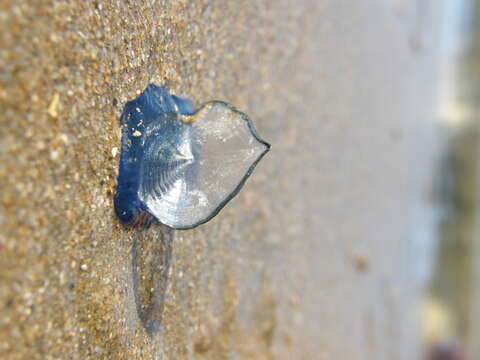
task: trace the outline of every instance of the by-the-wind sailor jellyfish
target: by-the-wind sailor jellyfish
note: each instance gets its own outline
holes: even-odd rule
[[[115,203],[116,214],[124,225],[145,227],[156,221],[176,229],[190,229],[208,221],[213,217],[237,194],[260,160],[268,151],[270,146],[257,135],[252,123],[247,116],[230,105],[219,101],[208,102],[195,112],[190,101],[172,95],[164,88],[150,84],[140,96],[134,100],[126,103],[121,119],[122,133],[120,162]]]

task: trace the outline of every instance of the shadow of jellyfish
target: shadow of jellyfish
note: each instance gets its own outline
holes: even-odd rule
[[[161,226],[153,242],[149,237],[139,235],[134,239],[131,252],[133,283],[135,302],[138,316],[144,328],[151,334],[153,334],[159,331],[163,315],[165,298],[172,255],[173,230],[165,226]]]

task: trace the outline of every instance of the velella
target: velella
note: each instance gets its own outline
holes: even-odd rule
[[[120,158],[116,192],[114,200],[115,212],[125,226],[147,227],[156,222],[163,224],[175,229],[191,229],[210,220],[239,192],[258,163],[269,150],[271,146],[259,137],[251,121],[248,116],[227,103],[220,101],[207,102],[196,111],[189,100],[172,95],[166,88],[150,84],[139,97],[126,103],[121,118],[122,133]]]

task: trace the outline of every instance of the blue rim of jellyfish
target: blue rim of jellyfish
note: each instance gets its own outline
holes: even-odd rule
[[[252,173],[257,165],[263,157],[270,149],[271,145],[265,141],[258,135],[252,122],[248,116],[231,105],[222,101],[211,101],[204,104],[194,112],[192,103],[189,100],[172,95],[163,87],[149,84],[139,97],[126,103],[121,118],[122,126],[128,125],[128,115],[132,108],[137,106],[150,91],[159,92],[170,98],[171,102],[167,101],[159,103],[160,109],[159,113],[176,113],[176,116],[181,115],[195,115],[202,109],[209,104],[222,104],[237,114],[246,122],[251,134],[257,142],[265,146],[265,149],[252,164],[236,186],[219,204],[207,217],[189,226],[173,226],[166,224],[165,225],[173,229],[186,230],[194,228],[209,221],[219,213],[224,208],[226,204],[236,196]],[[148,207],[138,198],[138,189],[133,193],[129,193],[125,188],[125,178],[129,179],[133,175],[128,173],[129,171],[125,158],[133,154],[123,152],[131,149],[132,143],[129,149],[124,149],[125,142],[132,141],[128,134],[128,126],[126,130],[122,128],[122,133],[120,161],[120,167],[117,179],[117,186],[115,198],[115,212],[123,224],[127,226],[136,226],[140,220],[140,226],[148,228],[153,222],[164,224],[149,212]],[[125,212],[121,213],[126,207],[130,210],[134,209],[136,213],[131,217],[126,216]],[[136,152],[142,149],[135,148],[135,156],[141,155]],[[136,184],[140,181],[139,177],[133,180]],[[172,105],[177,107],[177,109],[172,108]],[[134,203],[125,204],[131,201]]]

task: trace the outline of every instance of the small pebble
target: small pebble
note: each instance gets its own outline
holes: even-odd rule
[[[47,111],[49,115],[55,118],[58,116],[57,108],[59,103],[59,94],[57,93],[55,93],[49,107]]]

